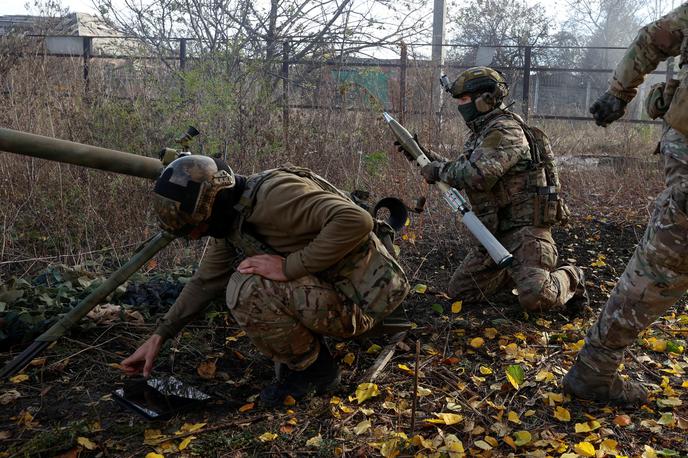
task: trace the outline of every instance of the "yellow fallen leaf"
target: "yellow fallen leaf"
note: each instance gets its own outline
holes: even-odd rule
[[[493,447],[489,444],[486,442],[482,440],[479,440],[475,442],[474,445],[479,448],[486,451],[492,450]]]
[[[509,411],[507,418],[508,418],[508,421],[518,424],[521,424],[521,421],[518,414],[517,413],[513,411]]]
[[[355,395],[358,403],[359,404],[371,398],[380,395],[379,390],[377,385],[373,383],[363,383],[358,385]]]
[[[161,439],[165,437],[161,432],[161,430],[157,429],[144,429],[144,444],[150,445],[154,445],[158,443]]]
[[[476,349],[480,348],[483,346],[485,342],[483,338],[479,337],[474,337],[476,338],[471,339],[469,343],[470,346]]]
[[[514,441],[517,446],[522,446],[527,444],[531,442],[532,438],[532,436],[530,432],[526,431],[518,431],[514,433]]]
[[[560,421],[565,422],[566,422],[570,421],[571,417],[570,413],[567,409],[560,406],[557,406],[554,413],[554,417]]]
[[[255,407],[255,403],[251,402],[246,404],[245,404],[239,408],[239,412],[243,413],[251,410]]]
[[[421,397],[430,395],[433,392],[429,389],[421,386],[419,386],[417,392],[417,396]]]
[[[17,384],[25,381],[29,379],[29,376],[26,374],[19,374],[9,379],[11,383],[13,383]]]
[[[598,421],[594,420],[584,423],[576,423],[575,426],[575,432],[578,433],[587,433],[595,430],[601,427],[601,425]]]
[[[495,338],[498,334],[498,333],[497,329],[493,328],[485,328],[483,332],[484,336],[491,340]]]
[[[419,294],[425,294],[425,293],[427,290],[427,285],[423,284],[418,284],[414,286],[414,291]]]
[[[432,441],[424,438],[423,436],[419,435],[415,435],[411,440],[411,444],[417,447],[421,447],[425,449],[433,449],[435,448]]]
[[[145,458],[165,458],[164,455],[158,453],[152,452],[150,452],[145,455]]]
[[[193,440],[197,437],[195,436],[188,436],[190,437],[186,437],[180,444],[179,443],[178,450],[181,451],[188,447],[188,446],[191,442]]]
[[[657,452],[651,447],[647,445],[644,445],[644,451],[642,455],[641,454],[641,458],[657,458]]]
[[[77,443],[82,446],[88,450],[94,450],[98,447],[96,443],[93,442],[88,438],[81,436],[77,438]]]
[[[481,374],[485,375],[489,375],[493,373],[493,371],[491,368],[484,366],[480,366],[479,370]]]
[[[459,313],[462,309],[462,301],[457,301],[453,303],[452,302],[451,309],[452,313]]]
[[[435,415],[444,422],[445,425],[452,425],[460,422],[463,420],[463,416],[458,414],[448,413],[436,413]]]
[[[321,434],[320,433],[317,435],[312,437],[307,440],[305,445],[309,447],[314,447],[319,448],[321,445],[323,441]]]
[[[364,433],[370,429],[372,425],[370,421],[371,420],[364,420],[360,422],[354,427],[354,432],[356,435],[360,435]]]
[[[555,378],[553,373],[548,371],[542,370],[536,374],[535,379],[538,382],[543,382],[541,381],[549,382],[553,380]]]
[[[379,352],[382,348],[380,345],[376,344],[372,344],[366,351],[367,354],[374,354]]]
[[[343,357],[342,361],[346,364],[350,366],[352,365],[355,359],[355,355],[353,353],[349,352]]]
[[[536,413],[536,411],[528,409],[524,414],[525,417],[529,417],[535,415]]]
[[[269,442],[274,440],[278,437],[276,433],[266,432],[261,435],[257,438],[262,442]]]
[[[574,446],[574,451],[580,455],[587,457],[595,457],[596,455],[595,448],[591,443],[587,442],[580,442]]]
[[[688,388],[688,381],[683,381],[681,387],[684,388]]]
[[[208,424],[206,423],[198,423],[194,424],[188,423],[184,423],[180,429],[180,430],[175,433],[176,435],[181,434],[194,432],[199,430]]]
[[[403,371],[411,375],[414,375],[414,370],[413,370],[406,365],[404,364],[398,364],[398,368]]]
[[[231,336],[226,337],[226,343],[234,342],[238,341],[239,338],[246,336],[246,332],[243,330],[240,331]]]
[[[605,439],[600,445],[600,450],[607,454],[615,455],[619,455],[617,449],[618,443],[616,440],[610,439]]]

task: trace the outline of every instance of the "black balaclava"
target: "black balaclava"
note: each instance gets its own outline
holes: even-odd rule
[[[463,105],[458,105],[458,110],[461,115],[466,123],[469,123],[475,119],[482,114],[478,110],[476,106],[475,100],[478,96],[477,94],[475,95],[471,95],[471,102]]]
[[[245,188],[246,178],[239,175],[235,175],[236,184],[232,188],[221,190],[216,196],[210,218],[207,220],[208,228],[204,234],[216,238],[224,238],[228,236],[232,228],[233,221],[238,215],[234,208]]]

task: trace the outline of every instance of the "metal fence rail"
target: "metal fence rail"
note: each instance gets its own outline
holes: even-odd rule
[[[433,106],[432,93],[440,90],[435,81],[440,72],[447,72],[451,79],[464,69],[477,64],[490,65],[504,73],[511,86],[510,98],[514,103],[514,108],[526,118],[561,119],[576,121],[590,120],[587,110],[591,102],[606,89],[607,80],[625,49],[616,47],[489,46],[471,46],[445,43],[450,57],[441,68],[428,58],[416,57],[424,44],[388,43],[398,47],[397,58],[364,58],[346,55],[319,59],[293,59],[291,50],[295,41],[287,40],[281,43],[281,54],[275,63],[276,73],[270,76],[281,79],[281,100],[284,123],[288,128],[290,110],[362,110],[383,108],[397,114],[402,122],[407,115],[424,116],[439,119],[456,116],[456,111],[445,96],[441,107]],[[169,43],[173,53],[157,54],[134,37],[104,37],[28,36],[24,38],[40,44],[38,52],[21,54],[17,57],[41,56],[80,59],[85,90],[89,90],[92,66],[97,62],[163,62],[169,67],[184,71],[205,60],[215,58],[194,53],[191,38],[177,38]],[[672,77],[674,70],[673,59],[651,74],[639,90],[639,95],[629,106],[625,122],[656,123],[646,118],[641,103],[648,85]],[[580,65],[546,65],[551,56],[565,53],[587,56]],[[512,65],[493,64],[484,58],[501,53],[511,55]],[[375,99],[373,104],[362,102],[364,98]],[[246,63],[252,60],[241,57]],[[340,90],[346,86],[351,90]]]

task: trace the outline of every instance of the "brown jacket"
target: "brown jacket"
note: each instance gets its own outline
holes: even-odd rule
[[[373,220],[369,214],[346,198],[325,190],[310,179],[285,172],[278,172],[260,184],[251,213],[245,218],[244,227],[250,227],[256,237],[276,251],[285,255],[284,271],[288,279],[295,279],[310,274],[321,272],[336,264],[366,240],[373,229]],[[160,321],[155,333],[167,338],[174,336],[215,298],[224,292],[239,255],[235,247],[225,239],[211,239],[206,253],[193,277],[185,286],[174,304]]]

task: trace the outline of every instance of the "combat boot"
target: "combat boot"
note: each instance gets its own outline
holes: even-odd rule
[[[260,393],[260,403],[267,407],[276,407],[282,405],[288,395],[297,400],[302,399],[311,394],[321,395],[332,391],[338,387],[341,377],[339,368],[325,344],[321,341],[320,349],[317,359],[305,369],[300,371],[291,370],[284,365],[280,365],[276,368],[277,380],[264,388]]]
[[[640,405],[646,403],[648,394],[646,389],[637,382],[622,379],[617,371],[618,364],[599,361],[599,364],[584,361],[580,354],[575,363],[563,378],[563,392],[574,397],[603,403],[621,405]]]
[[[570,317],[586,316],[592,314],[592,310],[590,307],[590,298],[586,287],[584,271],[580,267],[572,266],[566,266],[567,273],[578,282],[573,296],[565,305],[565,312]],[[574,270],[578,273],[575,276],[570,270]]]

